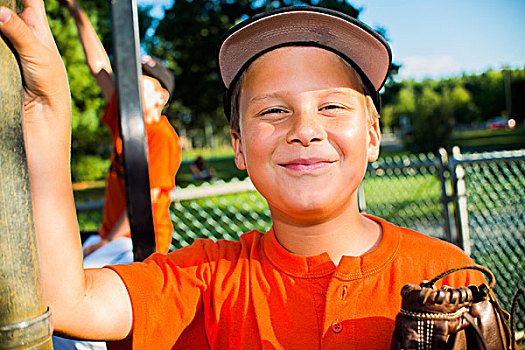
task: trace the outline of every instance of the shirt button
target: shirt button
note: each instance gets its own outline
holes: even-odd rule
[[[348,288],[345,284],[345,286],[342,286],[341,290],[340,295],[341,300],[345,300],[347,296],[348,292]]]
[[[339,333],[341,332],[343,327],[342,324],[337,321],[335,322],[333,322],[331,326],[333,332],[335,333]]]

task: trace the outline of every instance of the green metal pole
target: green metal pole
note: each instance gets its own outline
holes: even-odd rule
[[[0,349],[52,349],[52,328],[48,310],[43,301],[42,292],[39,280],[39,269],[32,215],[27,169],[21,124],[22,90],[20,71],[15,56],[2,37],[0,37]],[[13,0],[0,0],[1,5],[15,9],[17,3]]]

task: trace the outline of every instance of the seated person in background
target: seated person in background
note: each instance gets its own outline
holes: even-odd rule
[[[215,179],[215,172],[213,168],[208,168],[206,162],[202,156],[198,156],[195,161],[191,163],[190,167],[192,172],[192,180],[195,181],[203,180],[204,181],[210,181]]]

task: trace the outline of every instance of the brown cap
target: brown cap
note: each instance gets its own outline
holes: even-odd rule
[[[174,78],[172,73],[168,69],[158,58],[151,57],[151,56],[146,55],[141,57],[142,73],[143,74],[157,79],[164,89],[166,89],[171,95],[173,91],[175,84]]]
[[[383,85],[387,77],[391,63],[391,49],[382,36],[366,25],[354,18],[343,13],[323,8],[306,6],[294,6],[279,9],[259,14],[236,25],[225,34],[219,48],[217,60],[222,80],[227,90],[225,98],[225,112],[229,119],[230,90],[234,87],[236,81],[247,66],[263,54],[274,49],[285,46],[314,46],[326,49],[337,54],[350,63],[361,76],[379,112],[380,106],[378,92]]]

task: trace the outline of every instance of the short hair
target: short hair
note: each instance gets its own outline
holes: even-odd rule
[[[239,100],[242,88],[244,84],[249,65],[241,74],[235,83],[231,93],[230,110],[230,129],[239,133],[240,133],[240,121]],[[369,89],[358,72],[353,68],[351,64],[341,57],[337,55],[341,62],[354,73],[358,80],[366,98],[366,107],[368,121],[371,126],[380,116],[377,110],[374,102],[369,93]]]

